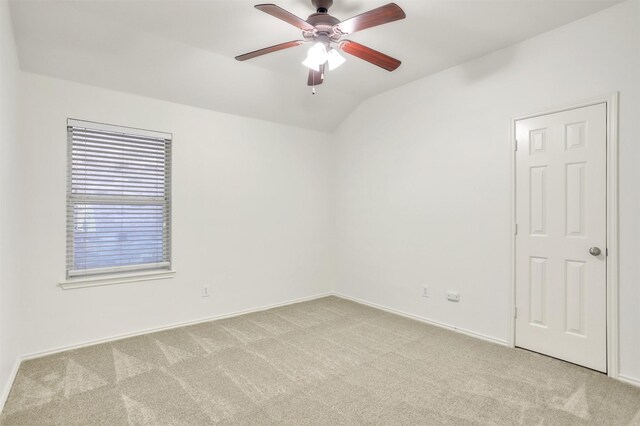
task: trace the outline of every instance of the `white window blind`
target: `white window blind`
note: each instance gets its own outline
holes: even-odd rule
[[[68,119],[68,179],[67,216],[67,277],[72,277],[147,269],[169,269],[171,256],[170,238],[171,232],[171,134],[133,129]]]

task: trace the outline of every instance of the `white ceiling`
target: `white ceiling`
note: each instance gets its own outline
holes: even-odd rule
[[[615,0],[395,0],[406,11],[407,19],[356,33],[349,38],[402,60],[401,68],[391,73],[348,55],[346,64],[329,74],[314,97],[306,85],[307,70],[301,64],[307,48],[300,46],[244,62],[234,61],[236,55],[271,45],[301,38],[300,30],[252,7],[258,0],[12,0],[11,9],[21,66],[23,70],[204,108],[321,130],[333,130],[363,99],[547,31],[615,4]],[[389,0],[335,0],[330,13],[342,20],[387,3]],[[304,18],[314,11],[309,0],[276,0],[278,5]]]

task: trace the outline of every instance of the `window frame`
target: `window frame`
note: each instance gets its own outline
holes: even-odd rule
[[[176,272],[172,270],[172,230],[173,226],[172,209],[172,156],[173,134],[170,133],[68,118],[66,127],[67,137],[66,227],[66,239],[65,280],[59,283],[62,288],[72,288],[156,279],[169,278]],[[159,139],[164,140],[164,164],[165,172],[163,197],[114,195],[76,195],[73,191],[73,154],[74,146],[73,129],[86,129],[90,131],[119,133],[119,134]],[[89,269],[73,269],[75,250],[74,244],[75,232],[75,221],[73,213],[75,206],[84,204],[101,204],[161,206],[164,214],[162,248],[167,253],[163,257],[162,262],[158,262]]]

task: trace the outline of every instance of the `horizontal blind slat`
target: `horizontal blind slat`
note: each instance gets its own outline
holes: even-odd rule
[[[74,173],[85,172],[83,173],[99,171],[117,174],[129,174],[142,175],[165,176],[169,176],[168,172],[164,168],[158,167],[151,169],[147,167],[139,167],[132,165],[126,165],[126,168],[122,170],[118,167],[124,167],[126,163],[118,162],[100,163],[94,162],[87,164],[81,162],[73,162]]]
[[[85,172],[79,172],[81,173],[74,174],[72,178],[72,183],[93,182],[125,183],[132,183],[130,182],[145,184],[164,185],[165,181],[164,176],[151,177],[147,176],[141,176],[134,174],[126,175],[113,173],[110,175],[95,173],[96,172],[90,174]]]
[[[164,191],[164,185],[153,184],[147,185],[139,185],[134,183],[128,184],[113,183],[81,182],[72,182],[72,189],[76,192],[80,193],[85,191],[93,193],[93,192],[102,190],[110,192],[116,191],[139,192],[146,192],[154,194],[162,195]]]
[[[156,143],[152,144],[148,143],[123,140],[113,140],[91,137],[85,137],[83,136],[75,138],[74,147],[87,146],[104,146],[108,144],[111,147],[130,147],[134,149],[138,149],[164,153],[166,150],[162,143]]]
[[[104,156],[104,155],[128,158],[132,158],[142,160],[164,161],[164,152],[157,153],[153,152],[141,151],[125,149],[119,149],[103,147],[92,147],[76,146],[73,150],[74,156],[81,157],[85,157],[89,160],[95,156]]]
[[[83,262],[90,262],[110,261],[114,262],[123,261],[134,259],[147,258],[159,258],[161,261],[164,256],[165,252],[164,250],[138,250],[136,251],[113,251],[102,253],[95,252],[93,253],[86,253],[79,257],[76,257],[76,263]]]
[[[87,136],[77,136],[74,141],[74,147],[85,146],[96,146],[107,147],[111,149],[116,148],[130,148],[136,150],[147,150],[162,153],[166,152],[165,146],[165,142],[161,141],[154,143],[135,141],[123,139],[115,139]]]
[[[121,247],[124,243],[116,240],[108,242],[95,242],[97,243],[78,241],[76,239],[76,244],[81,244],[85,250],[90,251],[95,248],[97,250],[101,250],[103,249],[107,250],[113,247]],[[126,246],[133,248],[138,247],[157,246],[162,247],[163,242],[161,238],[157,239],[149,239],[144,242],[139,239],[136,239],[136,242],[126,242]]]
[[[91,262],[115,262],[126,261],[130,262],[134,259],[138,260],[140,259],[151,258],[156,259],[161,261],[167,252],[164,250],[138,250],[136,251],[120,251],[122,252],[113,251],[102,253],[95,252],[93,253],[85,253],[80,257],[76,257],[76,263]]]
[[[72,202],[82,205],[99,203],[106,204],[118,205],[124,202],[129,205],[147,205],[165,203],[167,198],[163,197],[140,197],[130,196],[114,197],[110,195],[90,195],[84,194],[76,195],[72,194],[71,199]]]
[[[125,167],[128,165],[132,165],[138,167],[154,169],[158,168],[159,169],[164,167],[164,160],[151,157],[141,157],[118,155],[96,154],[86,155],[75,152],[72,155],[73,160],[77,163],[92,165],[93,164],[108,163],[117,164],[117,167]]]

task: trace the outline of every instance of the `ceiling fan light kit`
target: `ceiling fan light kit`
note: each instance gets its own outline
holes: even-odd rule
[[[318,40],[308,51],[306,59],[302,63],[307,67],[316,71],[319,71],[319,67],[327,62],[328,56],[327,48],[325,42]]]
[[[329,70],[333,70],[337,68],[345,62],[346,60],[337,50],[332,48],[333,49],[330,49],[327,55],[327,62],[329,69]]]
[[[405,18],[405,13],[396,3],[390,3],[343,21],[328,14],[328,9],[333,5],[333,0],[312,0],[312,4],[316,9],[316,13],[311,14],[306,21],[273,4],[259,4],[254,7],[302,30],[303,40],[296,40],[272,46],[237,56],[235,60],[242,61],[303,44],[312,43],[302,64],[309,68],[308,85],[313,86],[323,83],[325,69],[334,70],[345,62],[345,58],[339,53],[338,49],[350,55],[355,56],[389,71],[397,69],[400,65],[400,61],[361,44],[342,38],[352,33]]]

